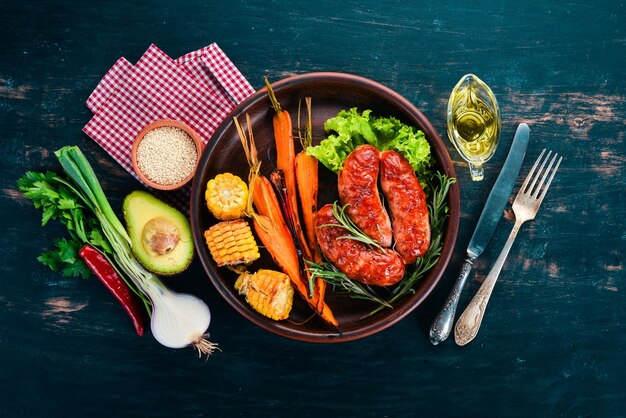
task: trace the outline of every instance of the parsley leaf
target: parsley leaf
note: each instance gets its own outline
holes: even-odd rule
[[[75,241],[69,241],[65,239],[59,239],[55,244],[60,258],[62,262],[69,264],[73,263],[77,260],[78,256],[78,252],[80,248],[81,244]]]
[[[48,267],[55,272],[58,271],[62,264],[63,264],[59,256],[57,251],[51,250],[41,254],[41,255],[37,257],[37,260]]]
[[[113,251],[109,242],[104,237],[101,225],[97,218],[85,204],[84,200],[70,184],[65,179],[53,172],[36,172],[28,171],[17,182],[18,189],[35,204],[35,208],[42,208],[42,226],[46,225],[51,219],[59,220],[68,230],[72,241],[82,245],[88,243],[106,253],[112,253]],[[56,264],[49,254],[43,259],[54,265]],[[64,259],[69,260],[66,250]],[[63,251],[57,251],[59,255]]]
[[[66,180],[54,172],[36,172],[28,171],[17,182],[18,189],[34,203],[35,207],[42,209],[42,226],[46,225],[51,219],[56,219],[66,226],[70,235],[70,239],[60,239],[54,242],[54,249],[43,253],[36,259],[56,272],[60,271],[64,277],[73,277],[80,276],[86,279],[91,273],[90,269],[78,255],[79,250],[83,245],[88,243],[106,253],[113,253],[111,245],[105,237],[100,223],[95,215],[93,215],[80,196]]]
[[[89,236],[89,241],[92,246],[97,247],[101,249],[106,253],[113,254],[113,250],[108,241],[104,237],[100,231],[96,229],[92,229]]]
[[[66,264],[62,271],[62,275],[65,277],[75,277],[80,276],[84,279],[88,279],[92,272],[83,260],[79,258],[74,263],[70,264]]]
[[[78,254],[83,244],[77,241],[64,239],[60,239],[55,242],[55,249],[43,253],[36,259],[43,264],[49,267],[54,271],[60,271],[64,277],[72,277],[81,276],[84,278],[88,278],[92,272]]]

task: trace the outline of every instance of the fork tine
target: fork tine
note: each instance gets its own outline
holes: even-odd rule
[[[562,160],[562,157],[560,157],[556,165],[552,171],[552,173],[546,185],[538,199],[537,204],[537,208],[540,206],[547,192],[547,191],[550,186],[553,179],[559,167]]]
[[[530,196],[535,196],[538,194],[536,189],[535,188],[537,181],[541,176],[544,170],[546,163],[550,158],[552,152],[550,149],[545,157],[542,161],[542,163],[533,179],[532,183],[529,187],[526,193]]]
[[[528,174],[519,190],[518,195],[518,196],[524,194],[527,186],[530,181],[532,178],[534,172],[538,165],[546,150],[545,148],[544,148],[535,162],[533,166]]]
[[[543,173],[541,180],[536,188],[537,189],[533,189],[532,197],[537,198],[539,195],[542,189],[543,184],[544,184],[546,179],[550,173],[550,171],[554,163],[558,156],[558,155],[559,154],[555,153],[546,169]],[[541,173],[541,170],[537,176],[538,178]],[[547,158],[546,159],[546,163],[549,156],[549,153]],[[542,164],[542,168],[543,170],[543,166]]]

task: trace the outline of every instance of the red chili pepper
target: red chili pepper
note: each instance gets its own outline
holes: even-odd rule
[[[84,245],[79,252],[79,255],[85,262],[90,269],[115,297],[120,302],[132,321],[136,331],[139,336],[143,336],[144,330],[142,312],[136,298],[129,287],[119,275],[109,261],[100,251],[89,245]]]

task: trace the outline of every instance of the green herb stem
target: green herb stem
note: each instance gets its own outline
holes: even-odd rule
[[[429,248],[426,254],[415,262],[415,269],[394,288],[392,297],[386,301],[389,305],[393,305],[397,301],[410,293],[414,293],[414,285],[426,275],[429,270],[436,265],[439,260],[443,246],[443,242],[444,224],[448,216],[449,209],[446,200],[451,185],[455,183],[457,179],[448,177],[444,174],[438,172],[428,181],[431,192],[431,202],[428,207],[431,229],[431,240]],[[373,315],[386,307],[382,305],[371,312],[368,316]]]
[[[349,204],[341,206],[337,200],[333,204],[332,212],[338,223],[320,225],[320,227],[336,227],[338,226],[343,228],[349,233],[346,235],[338,237],[338,239],[349,239],[363,243],[371,247],[382,250],[382,247],[379,242],[373,239],[363,232],[350,218],[345,209]]]
[[[306,261],[309,266],[307,269],[310,273],[309,283],[311,287],[316,279],[320,278],[324,280],[329,284],[333,286],[334,290],[347,294],[352,298],[366,300],[376,303],[384,307],[393,308],[390,304],[376,294],[370,287],[350,279],[343,273],[337,269],[329,262],[317,263]]]

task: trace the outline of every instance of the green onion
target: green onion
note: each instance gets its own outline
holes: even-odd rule
[[[55,153],[65,172],[74,182],[83,193],[84,200],[90,203],[90,206],[101,221],[101,215],[115,231],[130,244],[131,240],[125,229],[113,211],[91,166],[82,152],[78,147],[63,147]]]

